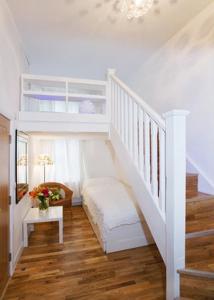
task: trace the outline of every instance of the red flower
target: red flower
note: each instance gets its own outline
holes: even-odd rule
[[[29,194],[32,199],[39,198],[39,199],[42,198],[49,198],[50,196],[49,192],[51,191],[46,187],[42,188],[40,187],[36,187],[30,192],[29,193]]]
[[[42,191],[42,192],[44,196],[45,197],[49,197],[49,192],[48,188],[44,188]]]

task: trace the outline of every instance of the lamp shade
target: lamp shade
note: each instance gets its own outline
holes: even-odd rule
[[[53,161],[49,155],[45,154],[40,154],[38,158],[38,164],[43,166],[48,165],[53,165]]]

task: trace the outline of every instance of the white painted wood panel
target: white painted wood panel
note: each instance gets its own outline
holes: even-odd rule
[[[129,153],[132,159],[134,158],[134,146],[133,129],[133,102],[131,98],[129,96]]]
[[[152,192],[155,201],[158,201],[158,155],[157,140],[158,136],[157,138],[158,129],[156,123],[153,121],[151,121],[151,176]],[[159,206],[159,203],[158,204]]]
[[[150,159],[151,155],[150,155],[151,150],[150,143],[151,142],[150,139],[150,119],[148,115],[148,114],[145,113],[144,121],[145,123],[145,179],[148,186],[150,186],[151,182],[151,163]]]
[[[145,173],[144,156],[144,113],[142,109],[143,108],[139,108],[139,165],[140,173],[143,179],[145,180]]]
[[[125,105],[125,116],[124,114],[125,122],[125,143],[126,149],[128,149],[129,137],[129,130],[128,132],[129,128],[128,129],[129,121],[129,113],[128,100],[128,96],[126,92],[124,96],[125,98],[124,97]]]
[[[129,182],[134,192],[139,206],[143,214],[150,229],[164,261],[166,262],[166,225],[164,220],[154,201],[152,201],[152,197],[150,192],[147,188],[142,182],[142,178],[136,167],[130,157],[129,153],[124,146],[118,134],[115,129],[111,125],[110,135],[111,141],[123,171],[124,171]]]
[[[135,164],[139,169],[139,135],[138,128],[139,130],[138,117],[138,107],[137,103],[134,102],[133,107],[133,144],[134,150],[133,148],[134,156],[134,160]]]
[[[166,189],[166,182],[165,167],[165,163],[166,159],[165,154],[165,132],[161,129],[159,129],[159,202],[160,208],[163,213],[165,213],[166,207],[166,198],[165,200],[166,195],[165,191]]]
[[[185,237],[186,203],[186,117],[189,112],[176,110],[165,114],[166,122],[166,173],[167,179],[166,202],[166,243],[167,254],[166,258],[167,290],[167,300],[174,299],[180,295],[180,287],[179,276],[176,270],[185,268]]]

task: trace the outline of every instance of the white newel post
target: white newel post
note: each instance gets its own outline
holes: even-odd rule
[[[106,114],[107,116],[110,121],[111,123],[112,121],[112,98],[113,94],[112,87],[112,82],[111,75],[115,75],[116,73],[116,69],[108,69],[107,72],[107,97],[106,110]]]
[[[177,270],[185,267],[185,228],[186,206],[186,117],[189,113],[188,111],[180,110],[174,110],[164,114],[166,122],[166,198],[166,263],[167,261],[166,270],[167,300],[173,300],[180,295],[180,282]]]

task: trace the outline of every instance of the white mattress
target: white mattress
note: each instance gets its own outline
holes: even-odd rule
[[[101,225],[102,231],[111,230],[115,228],[123,225],[127,225],[134,224],[140,222],[138,214],[134,204],[127,191],[125,186],[119,181],[115,178],[111,177],[104,177],[102,178],[97,178],[87,179],[84,184],[82,192],[84,200],[84,204],[88,207],[94,223],[100,225]]]

